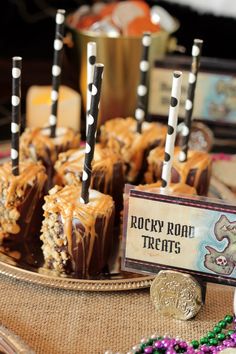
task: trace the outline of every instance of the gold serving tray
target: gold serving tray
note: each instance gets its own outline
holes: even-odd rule
[[[31,267],[26,264],[18,262],[15,259],[0,252],[0,273],[7,276],[32,283],[49,287],[54,288],[78,291],[123,291],[141,289],[150,287],[153,277],[151,276],[143,276],[126,272],[121,272],[116,274],[112,274],[102,279],[91,280],[83,279],[79,279],[61,276],[57,276],[54,272],[41,267],[37,268]]]

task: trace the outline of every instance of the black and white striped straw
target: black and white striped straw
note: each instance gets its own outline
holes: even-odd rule
[[[65,10],[58,8],[56,16],[56,25],[54,45],[54,53],[52,71],[52,80],[51,103],[51,113],[49,119],[50,128],[51,132],[51,137],[55,137],[56,133],[57,120],[58,100],[59,91],[61,75],[62,58],[63,52],[63,44],[64,30],[65,14]]]
[[[94,66],[96,62],[96,54],[97,50],[96,49],[96,43],[94,42],[89,42],[87,45],[87,90],[86,109],[86,135],[87,133],[88,125],[88,121],[89,111],[91,103],[91,93],[93,80],[94,70]]]
[[[19,139],[20,135],[21,113],[21,79],[22,61],[22,57],[12,57],[12,95],[11,99],[12,109],[11,134],[11,150],[12,172],[13,175],[18,176],[19,174]]]
[[[82,177],[82,186],[81,195],[80,199],[81,203],[86,204],[89,202],[89,188],[91,179],[92,167],[92,160],[93,160],[97,128],[97,123],[99,108],[101,90],[102,78],[104,68],[104,64],[95,64],[94,71],[94,76],[91,93],[91,102],[88,119],[88,129],[86,141],[85,155],[84,166]]]
[[[189,140],[191,132],[192,115],[194,106],[195,89],[197,83],[197,79],[200,63],[203,41],[199,39],[195,39],[192,49],[192,61],[191,70],[189,74],[188,82],[188,86],[187,97],[185,104],[185,115],[184,124],[182,130],[182,143],[181,150],[179,156],[179,162],[183,162],[187,160]]]
[[[140,64],[139,66],[140,70],[140,80],[139,84],[137,88],[137,106],[135,112],[135,118],[137,121],[137,130],[140,134],[142,130],[142,123],[146,118],[147,105],[148,81],[149,62],[148,60],[149,48],[151,44],[151,34],[147,32],[146,31],[143,35],[142,40],[142,52]]]
[[[182,72],[176,70],[173,74],[171,97],[169,112],[168,121],[168,127],[165,148],[165,153],[162,172],[162,188],[168,187],[171,179],[171,172],[172,164],[174,153],[175,140],[176,136],[176,131],[178,119],[179,105],[181,92]]]

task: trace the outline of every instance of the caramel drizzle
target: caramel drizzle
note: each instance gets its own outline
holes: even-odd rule
[[[94,158],[92,164],[92,169],[91,186],[95,185],[94,184],[94,179],[99,178],[98,185],[104,182],[104,188],[103,192],[108,194],[109,186],[111,189],[111,182],[113,178],[113,173],[114,165],[118,163],[122,163],[122,158],[109,148],[103,148],[100,144],[96,144],[95,149]],[[65,185],[71,183],[73,179],[73,184],[80,184],[81,180],[84,162],[85,149],[75,150],[70,150],[64,153],[59,154],[59,158],[55,165],[55,169],[57,173],[56,179],[57,183]]]
[[[91,261],[95,239],[97,236],[102,237],[102,244],[104,244],[104,239],[107,233],[107,229],[112,215],[114,211],[114,202],[110,196],[100,193],[94,190],[90,190],[90,200],[88,204],[81,204],[79,200],[81,192],[81,187],[71,185],[63,188],[56,186],[50,191],[50,195],[45,197],[46,202],[43,208],[45,211],[44,216],[47,217],[47,214],[54,213],[61,215],[65,233],[68,243],[68,251],[73,264],[73,241],[72,236],[73,232],[72,227],[72,220],[77,218],[84,229],[84,233],[76,228],[75,237],[76,235],[76,244],[82,243],[82,247],[84,247],[83,238],[90,236],[88,256],[86,262],[86,269],[88,269]],[[97,235],[95,228],[95,224],[98,217],[104,218],[103,229],[102,235]]]
[[[192,195],[196,195],[197,193],[195,188],[188,185],[184,183],[170,183],[170,185],[164,190],[166,190],[171,193],[187,194]],[[160,193],[161,189],[161,181],[157,181],[159,182],[147,184],[145,185],[141,185],[137,186],[137,189],[140,190],[154,192]]]
[[[180,182],[185,183],[187,180],[190,170],[195,169],[197,170],[194,181],[194,187],[197,188],[202,171],[208,169],[209,173],[211,169],[211,163],[212,161],[210,155],[206,153],[201,151],[191,150],[188,151],[188,157],[187,161],[183,162],[179,162],[179,156],[180,148],[176,147],[175,149],[173,163],[173,168],[179,173],[180,177]],[[164,149],[160,147],[153,149],[150,153],[148,157],[148,171],[145,176],[147,183],[153,182],[153,176],[156,175],[158,170],[161,174],[161,166],[164,159]]]
[[[58,149],[62,151],[71,148],[75,148],[79,146],[80,138],[79,134],[77,134],[70,128],[62,128],[58,127],[57,130],[55,139],[50,137],[50,128],[40,128],[28,129],[22,134],[20,143],[20,147],[23,157],[27,158],[30,157],[34,159],[36,158],[40,158],[44,160],[48,160],[48,153],[50,156],[50,161],[55,162],[57,158],[57,151]]]
[[[0,194],[2,203],[5,207],[17,212],[19,207],[24,200],[26,190],[28,186],[32,187],[37,182],[37,187],[38,193],[35,193],[35,199],[37,199],[42,191],[45,183],[47,179],[45,172],[45,168],[40,164],[36,164],[30,161],[20,162],[20,175],[16,176],[12,175],[11,168],[11,163],[7,162],[0,167]],[[10,224],[7,220],[0,219],[0,226],[3,231],[0,233],[1,237],[6,236],[4,230],[8,230],[8,233],[16,234],[20,232],[20,227],[15,223]],[[6,196],[4,197],[3,193],[4,189],[7,190]],[[28,217],[30,218],[33,209],[29,211]],[[20,218],[20,213],[19,216],[17,220],[21,219]]]
[[[115,151],[120,153],[124,159],[125,162],[131,166],[130,170],[128,173],[128,179],[131,181],[136,177],[142,166],[144,153],[146,149],[147,149],[159,139],[159,146],[164,146],[167,128],[163,125],[157,123],[153,123],[143,122],[143,130],[142,134],[136,133],[136,119],[129,117],[125,118],[117,118],[107,121],[101,128],[101,144],[108,146]]]

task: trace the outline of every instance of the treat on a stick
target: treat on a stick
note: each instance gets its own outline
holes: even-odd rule
[[[87,133],[88,122],[89,116],[89,111],[91,103],[91,93],[93,80],[94,70],[94,66],[96,62],[96,51],[97,53],[96,47],[96,43],[94,42],[89,42],[87,45],[87,88],[86,107],[86,135]]]
[[[174,154],[174,150],[178,117],[179,105],[181,92],[181,88],[182,72],[174,71],[173,78],[171,96],[169,112],[168,121],[168,128],[166,140],[165,148],[156,148],[151,151],[148,157],[149,169],[145,176],[147,184],[136,187],[141,190],[150,191],[165,191],[178,193],[183,194],[196,194],[196,189],[186,184],[186,182],[181,180],[175,182],[179,183],[170,183],[171,179],[171,173],[173,168]],[[149,178],[151,173],[151,177],[153,177],[151,168],[150,157],[154,156],[154,162],[155,160],[155,153],[160,151],[162,152],[161,156],[161,160],[159,156],[158,162],[161,161],[161,167],[162,165],[161,175],[156,178]]]
[[[42,212],[40,215],[40,207],[42,199],[44,186],[47,179],[44,167],[40,164],[34,163],[30,161],[19,162],[19,144],[20,124],[21,82],[21,67],[22,59],[19,57],[13,57],[12,80],[12,116],[11,131],[12,137],[11,162],[7,162],[0,166],[0,244],[5,247],[17,249],[23,252],[30,248],[36,239],[37,233],[39,234]]]
[[[113,230],[114,203],[111,197],[94,190],[90,189],[89,196],[89,202],[85,204],[80,202],[79,196],[81,192],[81,186],[70,185],[63,188],[56,186],[50,190],[49,195],[45,197],[44,212],[44,220],[42,226],[41,240],[43,244],[42,248],[45,261],[45,267],[56,271],[60,273],[72,274],[77,277],[84,278],[98,275],[107,263]]]
[[[203,41],[199,39],[195,39],[192,49],[192,61],[191,70],[189,74],[188,82],[188,86],[187,97],[185,104],[185,116],[184,123],[182,131],[182,143],[181,150],[179,156],[179,160],[184,163],[188,158],[189,140],[191,132],[192,116],[194,105],[195,91],[196,87],[199,68],[200,64],[200,60],[203,42]]]
[[[189,78],[189,82],[188,95],[185,106],[186,112],[185,121],[183,129],[183,144],[181,148],[176,147],[173,156],[173,163],[171,167],[171,181],[174,183],[180,182],[188,184],[195,187],[199,195],[207,195],[210,180],[211,168],[211,158],[207,153],[199,151],[193,151],[188,149],[188,145],[191,127],[192,114],[194,98],[197,76],[202,45],[202,40],[195,40],[192,51],[193,56],[192,69]],[[164,155],[164,150],[162,149],[154,148],[150,153],[148,157],[148,169],[145,175],[145,179],[147,183],[151,183],[160,179],[162,172],[162,163]]]
[[[183,162],[179,161],[180,148],[175,146],[174,156],[171,169],[171,183],[185,183],[193,187],[197,190],[197,194],[201,195],[206,196],[208,191],[211,173],[211,167],[212,163],[210,155],[202,151],[188,150],[188,157],[187,161]],[[149,153],[148,160],[148,167],[147,171],[145,175],[145,179],[146,183],[153,183],[161,178],[164,155],[164,148],[155,148]]]
[[[59,153],[67,150],[71,148],[75,148],[79,146],[80,138],[79,134],[74,132],[73,129],[65,127],[57,127],[57,117],[58,95],[60,82],[61,68],[61,62],[63,47],[63,32],[65,16],[65,10],[58,10],[56,17],[56,37],[54,41],[54,60],[52,68],[52,90],[51,94],[52,104],[52,110],[49,119],[49,127],[40,127],[26,130],[21,137],[21,143],[20,145],[22,157],[24,159],[30,158],[34,161],[41,161],[47,169],[48,181],[47,189],[51,188],[54,171],[53,166],[57,159]]]
[[[116,209],[117,219],[119,219],[119,214],[123,207],[124,170],[124,166],[123,159],[116,153],[112,150],[106,147],[102,147],[98,142],[95,146],[94,156],[92,162],[91,188],[112,196],[115,203]],[[55,183],[59,185],[80,185],[82,182],[82,176],[85,152],[85,147],[80,149],[73,149],[60,154],[55,166]]]
[[[103,69],[103,65],[96,63],[95,68],[90,111],[88,123],[88,130],[85,153],[84,167],[82,177],[82,186],[76,186],[72,185],[63,187],[56,186],[50,191],[49,196],[45,197],[44,214],[45,218],[43,222],[41,239],[43,242],[43,251],[45,259],[45,266],[61,273],[72,273],[76,276],[81,277],[86,277],[95,276],[99,274],[107,263],[108,258],[113,225],[114,211],[114,203],[111,197],[90,189],[90,184],[92,172],[92,163],[94,151],[99,101]]]

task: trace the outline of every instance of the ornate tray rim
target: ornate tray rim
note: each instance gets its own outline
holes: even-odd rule
[[[101,280],[91,280],[71,278],[62,277],[50,276],[46,274],[38,273],[21,268],[17,266],[12,265],[0,260],[0,274],[2,274],[10,277],[39,285],[60,289],[78,291],[95,291],[99,292],[135,290],[140,289],[149,288],[154,278],[153,276],[140,276],[128,277],[123,279]]]

